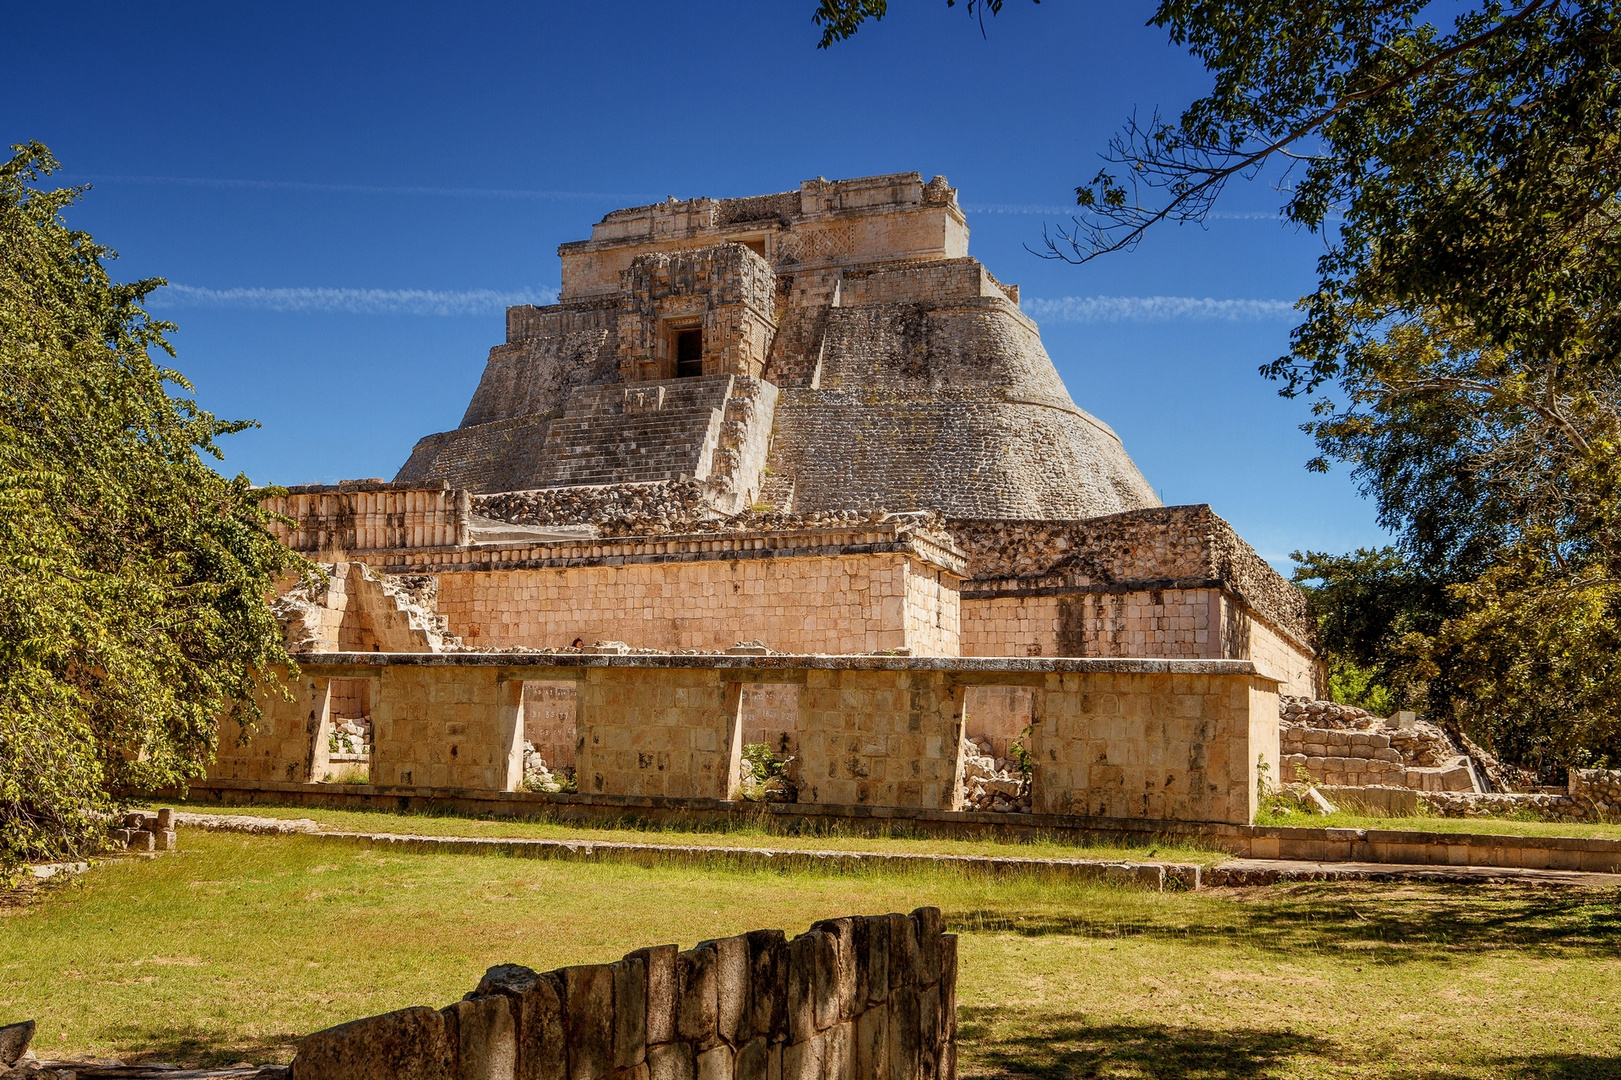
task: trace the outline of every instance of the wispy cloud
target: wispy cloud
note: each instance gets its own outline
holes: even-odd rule
[[[1158,296],[1133,297],[1121,296],[1072,297],[1052,299],[1028,298],[1022,302],[1022,309],[1033,317],[1052,321],[1084,323],[1111,322],[1159,322],[1179,320],[1265,321],[1287,319],[1293,315],[1294,302],[1281,300],[1228,299]]]
[[[437,196],[545,200],[651,200],[657,197],[643,193],[616,193],[522,189],[363,185],[274,180],[136,175],[84,174],[82,179],[94,182],[200,187],[382,195]]]
[[[247,308],[285,312],[331,312],[365,314],[388,313],[439,316],[473,315],[500,312],[510,305],[555,303],[559,292],[554,288],[536,288],[508,291],[484,289],[456,291],[322,288],[242,288],[216,289],[172,283],[153,294],[148,305],[156,309],[191,307]]]

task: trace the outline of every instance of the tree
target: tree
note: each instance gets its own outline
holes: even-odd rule
[[[0,167],[0,597],[0,871],[29,858],[72,858],[94,851],[123,792],[147,792],[200,776],[213,756],[221,717],[257,718],[254,694],[274,666],[291,664],[266,601],[278,577],[310,568],[270,534],[260,496],[244,476],[225,480],[201,456],[221,457],[214,440],[251,424],[221,421],[165,387],[192,388],[178,372],[152,363],[151,349],[174,355],[163,335],[175,327],[149,318],[139,305],[162,279],[115,285],[102,264],[115,253],[65,225],[61,215],[85,189],[39,190],[33,184],[58,166],[46,147],[32,142]]]
[[[881,21],[887,12],[887,0],[821,0],[811,20],[823,29],[818,48],[827,49],[835,43],[853,36],[865,21]],[[994,16],[1000,12],[1006,0],[963,0],[968,14],[977,15],[982,33],[984,29],[984,14],[987,9]],[[946,7],[955,7],[957,0],[946,0]],[[1042,0],[1032,0],[1039,5]]]
[[[1621,761],[1612,717],[1621,711],[1621,684],[1600,660],[1621,629],[1621,519],[1616,476],[1621,429],[1621,23],[1615,3],[1575,0],[1473,0],[1443,7],[1428,0],[1162,0],[1150,21],[1206,64],[1213,88],[1173,120],[1132,118],[1108,147],[1104,169],[1076,190],[1078,216],[1045,239],[1041,254],[1077,263],[1131,248],[1161,221],[1202,222],[1230,181],[1273,169],[1285,197],[1281,217],[1328,240],[1289,353],[1261,368],[1287,396],[1314,395],[1315,469],[1346,463],[1397,542],[1388,553],[1304,554],[1301,576],[1328,606],[1323,639],[1347,663],[1373,662],[1395,692],[1512,757],[1546,765]],[[1337,617],[1348,598],[1400,616],[1373,626]]]

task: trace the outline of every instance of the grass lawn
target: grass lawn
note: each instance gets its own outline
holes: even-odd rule
[[[1263,810],[1256,818],[1256,825],[1276,827],[1319,827],[1381,829],[1422,832],[1487,834],[1538,837],[1567,837],[1621,839],[1621,824],[1578,824],[1496,817],[1453,818],[1427,815],[1380,817],[1343,810],[1331,815],[1279,814]]]
[[[338,831],[449,836],[614,841],[648,844],[756,847],[802,850],[839,850],[931,854],[958,854],[1040,858],[1074,858],[1135,861],[1148,859],[1210,865],[1230,856],[1187,837],[1165,838],[1146,837],[1140,845],[1082,843],[1039,835],[1025,839],[958,840],[926,837],[903,827],[875,832],[856,822],[829,822],[827,828],[813,833],[771,832],[769,819],[712,827],[646,825],[629,820],[614,826],[596,826],[537,821],[298,807],[212,807],[180,802],[157,803],[194,812],[310,819]]]
[[[288,1060],[297,1035],[337,1022],[415,1003],[443,1006],[472,988],[487,965],[514,960],[538,968],[614,959],[633,948],[779,926],[795,934],[820,917],[939,905],[961,939],[961,1071],[964,1076],[1219,1078],[1328,1077],[1621,1078],[1621,896],[1612,891],[1478,887],[1295,886],[1231,893],[1165,894],[928,871],[845,874],[726,871],[445,855],[381,855],[303,837],[267,838],[188,831],[178,855],[114,860],[30,903],[0,906],[0,1022],[36,1016],[40,1052],[131,1055],[144,1050],[171,1061]]]

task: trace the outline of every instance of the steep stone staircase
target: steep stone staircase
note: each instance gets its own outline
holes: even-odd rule
[[[733,382],[731,376],[709,376],[647,383],[583,386],[571,391],[562,416],[551,422],[544,449],[538,487],[636,483],[708,476]]]

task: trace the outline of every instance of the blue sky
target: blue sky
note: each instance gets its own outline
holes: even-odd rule
[[[8,5],[0,45],[0,121],[7,143],[41,139],[63,160],[62,181],[95,185],[69,221],[119,250],[115,276],[169,278],[153,307],[181,326],[172,339],[201,404],[226,418],[258,418],[264,428],[227,439],[227,467],[263,482],[296,483],[393,474],[420,436],[456,426],[511,302],[544,302],[559,283],[555,249],[613,208],[675,196],[736,196],[794,189],[802,179],[916,170],[949,177],[968,211],[972,250],[1001,280],[1017,282],[1077,403],[1109,423],[1167,503],[1208,502],[1268,558],[1282,565],[1294,548],[1341,550],[1382,541],[1371,511],[1344,474],[1307,474],[1306,402],[1282,400],[1255,369],[1286,350],[1293,301],[1310,288],[1322,241],[1277,223],[1278,194],[1263,181],[1231,188],[1208,227],[1164,227],[1136,249],[1074,268],[1029,253],[1098,166],[1096,154],[1132,110],[1176,112],[1206,85],[1202,69],[1145,22],[1151,3],[1013,0],[985,29],[941,0],[893,0],[892,15],[829,51],[817,51],[812,0],[692,0],[688,2],[555,4]]]

